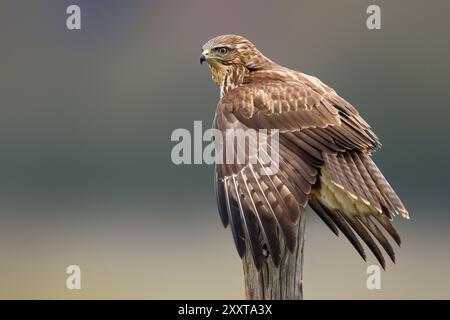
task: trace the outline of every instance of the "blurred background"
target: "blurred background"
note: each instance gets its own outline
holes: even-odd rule
[[[450,1],[418,1],[313,0],[307,1],[175,1],[1,0],[0,8],[0,298],[113,299],[244,299],[241,263],[235,251],[230,230],[223,229],[218,216],[213,189],[213,167],[206,165],[174,165],[169,157],[174,144],[170,139],[173,129],[185,128],[192,132],[194,120],[203,120],[204,129],[210,127],[219,93],[206,67],[198,65],[201,45],[218,34],[234,33],[246,36],[267,56],[288,67],[317,76],[357,107],[379,136],[384,147],[375,154],[375,160],[404,201],[411,215],[411,220],[396,219],[395,224],[402,236],[403,246],[397,250],[397,264],[388,263],[386,272],[382,272],[381,290],[367,290],[366,266],[376,263],[371,255],[365,264],[343,236],[336,238],[308,208],[305,252],[304,293],[306,299],[411,299],[450,299],[450,192],[449,104],[450,44],[448,40]],[[66,9],[71,3],[81,6],[82,31],[68,31],[66,27]],[[65,269],[70,264],[80,265],[82,272],[82,290],[67,290]],[[381,6],[381,30],[371,31],[366,28],[366,9],[371,3]]]

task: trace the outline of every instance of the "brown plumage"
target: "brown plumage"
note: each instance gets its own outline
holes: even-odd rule
[[[303,215],[304,208],[308,203],[332,231],[338,235],[340,230],[350,241],[362,257],[366,259],[365,251],[359,239],[365,242],[384,268],[385,262],[379,244],[395,263],[394,249],[378,226],[383,227],[399,246],[400,238],[391,221],[395,213],[409,219],[408,213],[403,204],[370,157],[372,152],[380,146],[378,139],[353,106],[316,78],[278,65],[266,57],[250,42],[242,37],[234,35],[223,35],[212,39],[204,45],[201,60],[207,62],[214,80],[220,87],[220,98],[214,120],[214,128],[223,132],[229,129],[267,129],[279,131],[279,148],[275,151],[269,144],[267,152],[279,156],[278,171],[267,175],[259,154],[256,161],[237,164],[216,164],[216,194],[220,216],[225,227],[230,223],[238,253],[242,258],[246,253],[247,242],[257,269],[265,263],[265,250],[276,265],[280,262],[281,245],[286,245],[291,252],[296,248],[296,227]],[[282,233],[284,242],[280,243],[277,233]]]

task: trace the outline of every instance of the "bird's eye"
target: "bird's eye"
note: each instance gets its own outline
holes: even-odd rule
[[[221,47],[217,49],[217,50],[220,55],[224,55],[228,52],[228,48],[224,47]]]

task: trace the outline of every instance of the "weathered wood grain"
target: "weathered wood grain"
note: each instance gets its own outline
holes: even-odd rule
[[[243,266],[245,282],[246,298],[250,300],[299,300],[303,299],[303,255],[305,223],[304,213],[298,224],[297,239],[297,245],[294,253],[290,253],[283,245],[281,264],[277,269],[271,259],[267,259],[259,272],[253,262],[251,255],[246,255],[243,259]],[[280,242],[284,242],[280,234]]]

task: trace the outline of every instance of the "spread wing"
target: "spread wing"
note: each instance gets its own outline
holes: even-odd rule
[[[227,129],[256,130],[268,129],[271,135],[277,130],[279,143],[276,149],[267,142],[262,149],[270,151],[272,156],[278,159],[278,171],[266,174],[263,159],[266,155],[258,149],[242,164],[216,164],[216,192],[220,215],[225,226],[230,223],[238,253],[242,257],[245,253],[247,239],[256,265],[260,268],[265,258],[264,252],[266,248],[276,266],[279,262],[282,245],[278,236],[279,231],[287,248],[292,252],[296,244],[296,226],[302,215],[302,210],[308,203],[337,235],[340,229],[365,259],[365,253],[355,233],[366,243],[384,267],[384,259],[372,236],[379,242],[391,258],[395,259],[392,248],[375,222],[382,225],[399,245],[400,239],[390,221],[395,212],[407,217],[408,213],[398,197],[370,158],[370,152],[378,147],[379,143],[369,126],[352,106],[333,91],[314,78],[300,74],[297,78],[286,81],[266,79],[255,77],[244,84],[226,93],[219,102],[213,126],[224,133]],[[250,150],[245,142],[232,148]]]

